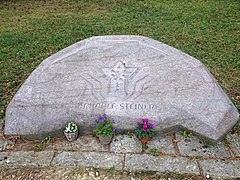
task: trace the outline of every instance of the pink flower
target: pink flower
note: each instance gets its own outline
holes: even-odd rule
[[[137,122],[138,126],[140,126],[141,122]]]
[[[148,118],[144,118],[141,120],[145,123],[147,123],[149,121]]]
[[[147,125],[145,123],[143,126],[143,130],[146,130],[147,129]]]

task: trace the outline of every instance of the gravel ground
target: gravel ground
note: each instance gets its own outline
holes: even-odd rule
[[[169,180],[178,179],[187,180],[191,179],[193,180],[204,179],[206,178],[198,176],[190,175],[181,175],[173,173],[168,174],[164,174],[143,172],[138,172],[116,171],[114,169],[110,170],[102,170],[90,168],[85,169],[75,168],[39,168],[26,168],[14,169],[10,169],[0,168],[0,179],[9,180],[27,180],[31,179],[44,180],[80,180],[85,179],[89,180],[93,179],[106,180],[110,180],[114,179],[118,180],[152,180],[156,179]]]

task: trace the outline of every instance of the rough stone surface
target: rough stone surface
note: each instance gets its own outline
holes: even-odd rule
[[[0,119],[0,131],[2,134],[3,130],[3,123],[4,125],[3,119]]]
[[[6,163],[7,158],[8,158],[10,153],[6,152],[0,152],[0,166],[4,166]]]
[[[210,175],[216,177],[236,178],[239,178],[240,176],[240,161],[238,160],[216,160],[212,159],[214,160],[204,160],[200,161],[200,164],[203,170],[204,175]]]
[[[234,134],[229,134],[227,137],[227,139],[231,148],[233,151],[235,156],[236,156],[240,157],[240,135]]]
[[[72,119],[76,120],[82,128],[82,132],[88,133],[92,132],[94,118],[100,113],[106,113],[115,123],[119,130],[128,129],[134,129],[139,118],[147,117],[154,122],[156,131],[162,133],[184,127],[198,134],[214,140],[219,140],[237,121],[239,116],[238,111],[203,64],[198,60],[174,48],[160,42],[141,36],[101,36],[87,39],[72,45],[45,59],[23,84],[7,107],[5,121],[5,135],[22,135],[34,138],[39,138],[46,134],[61,132],[60,130],[66,122]]]
[[[95,152],[62,152],[53,159],[52,164],[54,166],[73,167],[71,166],[87,167],[91,167],[107,169],[115,167],[115,169],[120,170],[123,168],[123,156],[109,153],[101,152],[103,153]]]
[[[126,170],[135,171],[149,171],[168,172],[173,172],[186,173],[199,174],[199,170],[195,162],[191,161],[186,158],[180,157],[170,157],[172,156],[156,157],[151,155],[143,154],[142,155],[138,154],[128,154],[126,155],[125,164],[125,168]]]
[[[175,150],[171,139],[169,136],[163,137],[159,136],[161,137],[155,137],[148,142],[147,145],[148,148],[147,151],[149,153],[151,149],[156,149],[160,151],[160,153],[165,154],[175,154]]]
[[[8,143],[7,141],[1,140],[0,141],[0,151],[4,151]]]
[[[134,136],[120,135],[116,135],[118,136],[115,136],[110,145],[110,151],[117,153],[141,153],[142,151],[142,145],[141,141],[140,141]]]
[[[180,154],[184,155],[185,156],[199,156],[218,157],[228,157],[230,156],[228,152],[225,147],[223,142],[219,142],[216,144],[208,144],[197,138],[198,137],[193,136],[189,138],[184,139],[178,132],[176,135],[176,136],[178,147]]]
[[[51,162],[53,158],[54,152],[46,151],[41,152],[25,151],[20,151],[16,152],[2,154],[1,152],[0,157],[0,159],[4,159],[1,161],[0,160],[0,165],[6,167],[43,167],[50,166],[50,162]]]
[[[77,140],[72,142],[64,141],[56,143],[49,144],[47,148],[49,150],[67,151],[107,151],[109,150],[108,146],[101,144],[97,138],[92,136],[80,136]]]

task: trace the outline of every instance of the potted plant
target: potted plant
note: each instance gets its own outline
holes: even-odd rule
[[[99,138],[100,142],[103,144],[109,144],[112,140],[112,138],[116,129],[114,127],[113,129],[113,124],[111,120],[109,118],[108,119],[104,113],[103,115],[99,115],[97,119],[96,121],[95,119],[95,125],[96,123],[94,130],[93,130]]]
[[[71,121],[69,123],[68,121],[65,125],[64,133],[68,141],[73,141],[77,139],[78,137],[78,126],[75,122]]]
[[[136,134],[137,138],[141,140],[143,142],[148,142],[150,138],[152,138],[154,134],[154,124],[150,122],[149,122],[148,118],[144,118],[143,117],[142,122],[137,122],[138,125],[136,129]]]

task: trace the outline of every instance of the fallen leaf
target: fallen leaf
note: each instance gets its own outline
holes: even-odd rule
[[[7,150],[13,150],[14,146],[13,144],[8,144],[6,147]]]

